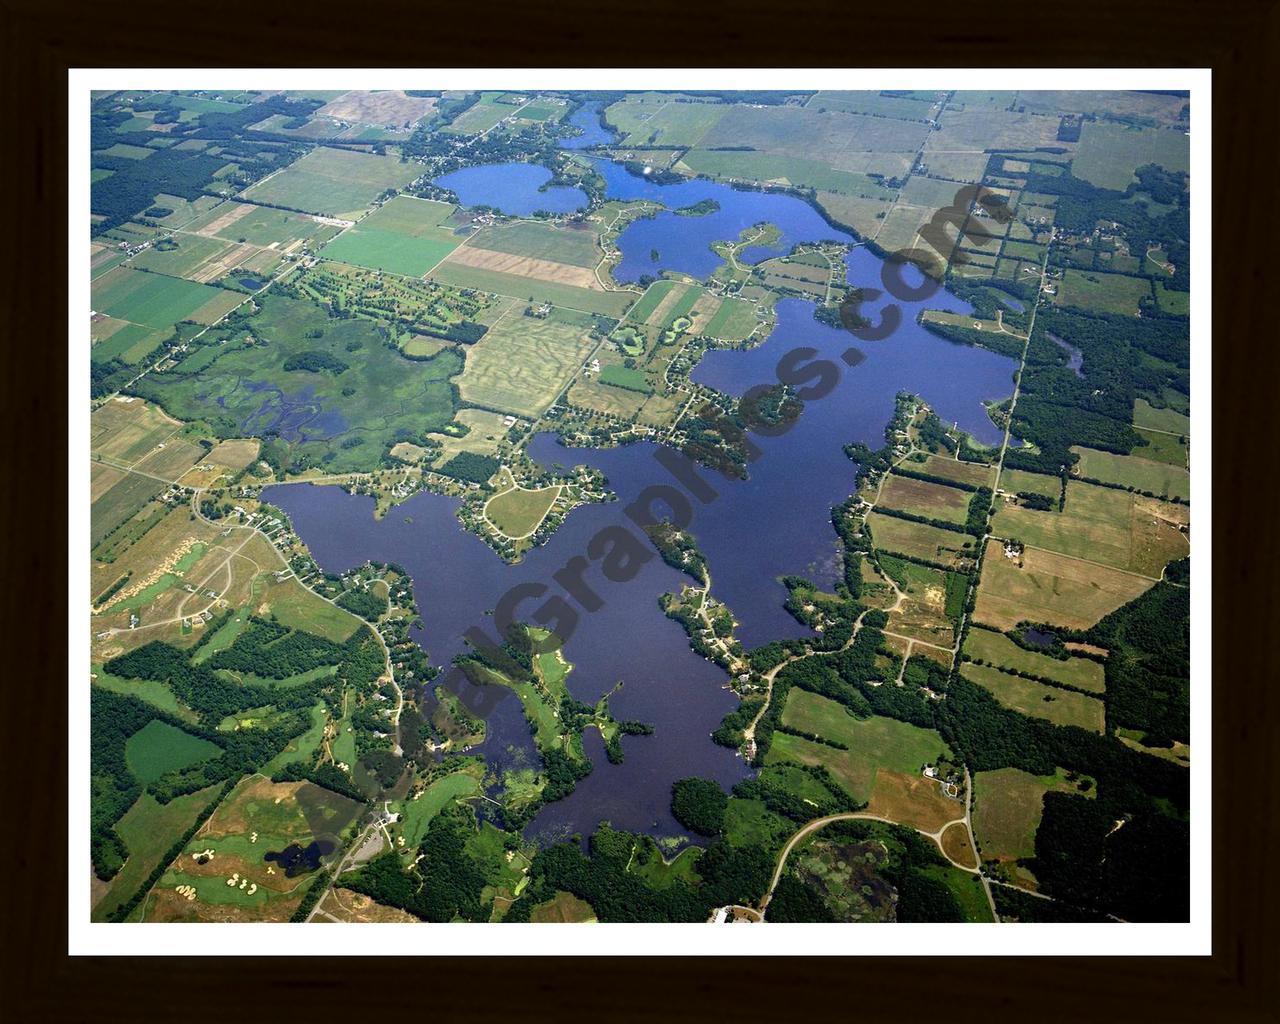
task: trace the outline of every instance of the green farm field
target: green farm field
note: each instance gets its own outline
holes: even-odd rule
[[[1178,467],[1186,467],[1188,457],[1186,445],[1182,443],[1181,435],[1174,435],[1139,427],[1136,432],[1147,441],[1146,445],[1134,449],[1134,455],[1144,459],[1157,461]]]
[[[754,332],[759,323],[753,306],[744,300],[733,298],[725,298],[707,324],[702,329],[702,333],[722,341],[731,342],[743,341]]]
[[[954,564],[958,557],[976,555],[974,539],[968,535],[872,512],[867,517],[876,548],[891,552],[896,552],[948,566]]]
[[[231,201],[218,205],[185,226],[185,232],[243,242],[287,252],[300,242],[317,245],[331,238],[340,230],[337,226],[321,223],[311,216],[295,212]]]
[[[1136,179],[1135,169],[1154,162],[1170,171],[1189,172],[1190,144],[1187,134],[1180,130],[1142,128],[1099,122],[1084,122],[1077,153],[1072,162],[1072,174],[1102,188],[1123,190]]]
[[[1028,650],[1017,645],[1005,635],[980,628],[974,628],[969,631],[964,648],[964,653],[976,660],[981,660],[998,667],[1034,675],[1100,694],[1105,690],[1104,668],[1100,663],[1087,658],[1074,657],[1063,660]]]
[[[1041,819],[1045,793],[1052,791],[1079,793],[1077,785],[1068,781],[1061,770],[1050,776],[1037,777],[1014,767],[976,773],[973,777],[974,792],[973,823],[975,836],[981,847],[983,859],[1009,861],[1030,858],[1035,854],[1035,835]]]
[[[161,274],[146,273],[120,266],[95,280],[92,287],[92,301],[96,310],[121,320],[159,330],[171,330],[178,321],[188,319],[210,324],[243,300],[243,295]]]
[[[1187,522],[1187,508],[1132,494],[1126,491],[1092,485],[1073,480],[1068,482],[1064,512],[1040,511],[1007,505],[998,509],[992,521],[992,533],[1002,538],[1013,538],[1035,547],[1157,579],[1166,563],[1186,555],[1189,542],[1175,524]]]
[[[681,159],[679,165],[694,173],[714,178],[769,182],[810,188],[864,198],[892,200],[894,193],[866,174],[839,170],[819,161],[799,156],[775,153],[731,151],[690,150]]]
[[[1139,300],[1151,297],[1151,285],[1148,279],[1099,272],[1074,269],[1067,269],[1054,300],[1057,305],[1074,307],[1090,311],[1137,315],[1139,308]]]
[[[1118,484],[1167,497],[1190,498],[1189,472],[1183,467],[1166,462],[1154,461],[1134,455],[1125,456],[1076,446],[1071,450],[1079,455],[1078,471],[1081,476]],[[1134,451],[1143,452],[1147,449],[1139,448]]]
[[[921,728],[879,716],[858,720],[840,704],[807,691],[792,689],[788,694],[783,716],[783,724],[829,739],[845,743],[849,749],[842,750],[785,733],[775,733],[766,760],[769,764],[790,760],[805,764],[824,764],[856,800],[870,800],[879,769],[917,775],[922,766],[949,750],[936,730]]]
[[[1038,494],[1056,501],[1061,497],[1062,480],[1058,477],[1005,468],[1001,471],[1000,486],[1002,491],[1015,494],[1024,492]]]
[[[911,469],[917,469],[932,475],[942,477],[976,487],[983,486],[992,487],[995,476],[995,468],[984,464],[967,462],[940,455],[930,455],[922,465],[908,461],[905,466]]]
[[[418,165],[400,162],[397,158],[323,147],[317,147],[285,169],[252,186],[243,193],[243,199],[331,217],[338,217],[363,211],[385,190],[405,186],[421,173]]]
[[[442,224],[455,210],[451,204],[402,196],[397,196],[326,245],[323,250],[324,258],[416,277],[423,276],[455,249],[462,239]]]
[[[606,113],[608,123],[616,127],[624,136],[622,145],[650,145],[680,147],[695,146],[709,130],[731,107],[727,104],[694,102],[672,102],[670,97],[660,94],[635,94],[607,108]]]
[[[993,668],[966,663],[961,667],[961,673],[965,678],[987,690],[1002,704],[1028,716],[1042,718],[1061,726],[1076,726],[1101,734],[1105,726],[1105,707],[1101,700],[1071,691],[1049,686],[1008,674]]]
[[[594,268],[601,260],[596,231],[590,225],[553,225],[535,221],[518,221],[485,228],[468,239],[468,246],[476,248],[522,256],[585,268]]]

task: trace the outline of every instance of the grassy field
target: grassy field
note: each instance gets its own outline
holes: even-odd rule
[[[734,342],[745,340],[756,329],[758,322],[754,308],[751,304],[739,299],[725,298],[702,332],[705,334],[723,341]]]
[[[398,195],[326,245],[323,252],[325,258],[356,265],[412,276],[423,276],[458,246],[462,239],[441,223],[451,216],[455,209],[451,204]]]
[[[951,647],[955,641],[953,621],[946,613],[947,573],[908,562],[899,562],[893,569],[901,578],[900,586],[908,597],[897,610],[890,613],[890,631],[942,647]],[[882,565],[888,565],[890,560],[882,560]]]
[[[96,279],[92,286],[92,301],[95,309],[117,319],[157,330],[171,330],[178,321],[188,319],[203,323],[212,322],[242,300],[243,296],[206,285],[154,273],[146,273],[123,267],[119,267]]]
[[[405,838],[404,847],[406,851],[416,851],[425,835],[431,820],[447,805],[460,798],[477,795],[481,789],[474,772],[465,770],[452,773],[434,781],[415,798],[403,801],[396,806],[403,818],[397,827],[397,832]]]
[[[421,168],[413,163],[401,163],[397,158],[323,147],[317,147],[288,167],[245,190],[243,197],[248,200],[337,218],[363,211],[385,190],[404,186],[419,175]]]
[[[154,405],[130,396],[121,396],[103,404],[93,411],[90,422],[91,454],[128,464],[134,463],[179,429],[182,424]]]
[[[305,732],[291,740],[285,748],[263,768],[263,773],[269,776],[288,765],[298,763],[314,763],[314,758],[324,739],[324,732],[328,717],[323,703],[318,703],[311,711],[311,725]]]
[[[450,260],[446,260],[430,272],[429,279],[458,288],[472,288],[498,295],[512,296],[531,302],[546,302],[571,309],[620,317],[636,296],[631,292],[608,292],[539,278],[525,277],[516,274],[467,265]]]
[[[113,692],[135,697],[191,724],[197,724],[198,716],[194,711],[178,700],[164,682],[157,680],[145,680],[125,679],[107,674],[96,661],[91,667],[93,675],[93,685]]]
[[[930,455],[923,464],[907,462],[906,467],[974,486],[992,486],[996,469],[992,466],[961,461],[946,456]]]
[[[1000,486],[1003,491],[1016,494],[1022,492],[1035,493],[1052,499],[1056,502],[1061,496],[1061,481],[1059,477],[1005,468],[1001,473]]]
[[[961,675],[992,693],[1000,703],[1028,716],[1041,718],[1063,726],[1077,726],[1101,734],[1105,727],[1105,708],[1102,700],[1017,677],[993,668],[966,663],[961,667]]]
[[[518,107],[494,102],[501,93],[492,92],[483,94],[479,101],[460,115],[444,130],[452,133],[471,134],[487,131],[495,126],[506,117],[515,113]]]
[[[557,891],[552,899],[538,905],[530,911],[530,920],[534,923],[593,923],[597,920],[594,910],[586,902],[567,892]]]
[[[1173,524],[1187,522],[1186,506],[1178,506],[1117,490],[1071,480],[1068,484],[1064,512],[1045,512],[1007,505],[996,510],[991,529],[999,537],[1016,539],[1035,547],[1157,579],[1166,562],[1185,556],[1189,541]]]
[[[1182,441],[1182,435],[1174,435],[1142,428],[1136,428],[1138,434],[1147,441],[1146,445],[1133,449],[1136,456],[1178,467],[1186,467],[1188,458],[1186,445]]]
[[[856,800],[871,800],[879,770],[916,775],[923,766],[948,750],[939,733],[878,716],[861,720],[852,716],[842,705],[807,691],[792,689],[788,695],[783,717],[783,724],[829,739],[845,743],[849,749],[842,750],[783,733],[775,733],[767,759],[769,764],[790,760],[805,764],[824,764]]]
[[[1183,467],[1166,462],[1154,461],[1134,455],[1124,456],[1077,446],[1070,449],[1081,457],[1077,467],[1081,476],[1119,484],[1166,497],[1190,498],[1189,472]],[[1134,451],[1143,452],[1147,450],[1140,448]]]
[[[268,252],[265,262],[261,259],[253,260],[259,253],[259,249],[224,240],[182,233],[170,240],[176,248],[148,248],[132,259],[130,266],[160,274],[206,283],[220,279],[236,268],[252,261],[255,273],[260,266],[267,273],[279,258]]]
[[[165,774],[220,755],[223,751],[217,745],[155,719],[130,737],[125,745],[125,759],[130,770],[145,784],[150,784]]]
[[[912,157],[930,132],[928,126],[920,122],[833,111],[820,112],[811,107],[800,110],[775,106],[733,105],[696,142],[706,149],[748,146],[755,150],[789,156],[801,151],[807,159],[817,161],[838,170],[866,174],[899,175],[909,168]]]
[[[1139,310],[1139,300],[1151,297],[1151,287],[1148,279],[1067,268],[1054,300],[1054,304],[1107,313],[1137,314]]]
[[[971,536],[871,512],[867,518],[876,547],[881,550],[900,553],[946,565],[952,565],[960,555],[976,555],[975,542]]]
[[[809,101],[807,107],[820,110],[825,109],[913,120],[924,120],[930,117],[937,102],[902,96],[887,96],[875,91],[819,91]]]
[[[467,246],[586,268],[595,268],[601,257],[595,229],[587,224],[562,226],[532,221],[517,221],[485,228],[469,239]]]
[[[286,921],[298,904],[301,891],[311,875],[287,876],[281,866],[265,859],[268,853],[281,851],[294,841],[304,846],[319,834],[331,837],[355,821],[360,804],[308,783],[273,783],[260,776],[253,776],[240,783],[167,870],[146,901],[145,919],[149,921]],[[195,890],[193,899],[176,890],[179,885]],[[340,853],[336,846],[325,861]],[[205,860],[200,857],[211,849],[214,853]]]
[[[500,531],[511,538],[523,537],[535,530],[561,491],[558,485],[536,490],[528,490],[517,487],[497,495],[490,499],[485,508],[485,514]]]
[[[92,920],[103,920],[119,905],[129,899],[157,866],[167,851],[195,821],[197,817],[218,792],[217,785],[178,797],[166,804],[160,804],[151,794],[143,794],[114,826],[129,851],[125,863],[93,908]]]
[[[449,349],[426,361],[409,361],[387,347],[375,324],[363,319],[334,320],[316,303],[271,294],[260,297],[261,310],[249,323],[255,336],[266,342],[265,346],[220,345],[214,360],[187,373],[183,363],[147,383],[147,391],[182,419],[215,418],[225,423],[228,434],[241,436],[275,430],[321,459],[331,472],[372,467],[381,457],[384,444],[401,432],[413,434],[442,427],[452,420],[454,408],[449,380],[461,370],[461,357]],[[346,368],[336,372],[283,368],[290,359],[308,353],[322,353]]]
[[[200,216],[185,226],[185,231],[199,235],[243,242],[288,252],[304,244],[318,245],[332,237],[340,230],[337,226],[319,223],[313,217],[289,211],[230,201],[225,202]]]
[[[872,199],[892,199],[894,194],[866,174],[840,170],[820,161],[797,155],[744,151],[689,150],[681,159],[679,165],[694,173],[722,179],[732,179],[797,186]]]
[[[1015,768],[1006,768],[973,774],[974,802],[972,817],[975,835],[980,844],[983,859],[1009,861],[1033,857],[1035,852],[1034,841],[1043,811],[1044,796],[1049,791],[1078,792],[1077,784],[1068,781],[1061,769],[1051,776],[1037,777]]]
[[[607,120],[623,134],[622,145],[665,145],[675,147],[695,146],[729,108],[726,104],[694,102],[672,102],[669,96],[662,94],[639,94],[630,96],[606,109]]]
[[[1186,133],[1178,130],[1139,128],[1102,122],[1084,122],[1078,149],[1072,164],[1072,174],[1102,188],[1123,190],[1136,179],[1134,170],[1152,162],[1172,171],[1189,171],[1190,141]]]
[[[362,625],[362,621],[351,613],[317,596],[294,578],[281,581],[268,579],[262,583],[258,597],[260,610],[264,605],[268,611],[259,613],[274,615],[282,625],[325,637],[336,642],[344,642]]]
[[[932,518],[960,524],[965,524],[971,496],[969,492],[929,482],[891,474],[884,482],[878,503],[890,508]]]
[[[576,374],[595,343],[585,329],[559,323],[550,318],[543,320],[511,315],[493,328],[477,343],[467,348],[465,369],[458,383],[463,400],[469,403],[530,418],[541,414]]]
[[[612,364],[603,367],[599,376],[599,381],[604,384],[643,394],[651,394],[653,389],[644,373],[637,369]]]
[[[1110,612],[1145,592],[1153,583],[1149,579],[1049,552],[1029,548],[1024,554],[1022,566],[1004,557],[1000,545],[991,541],[984,560],[974,616],[976,621],[1001,630],[1012,628],[1022,621],[1047,622],[1071,628],[1086,629]]]
[[[165,487],[164,483],[147,476],[132,473],[126,474],[114,469],[94,464],[91,485],[93,492],[102,487],[101,496],[93,499],[90,509],[91,531],[91,545],[96,546],[113,531],[140,510]]]
[[[1065,661],[1020,647],[1005,635],[982,629],[970,629],[964,648],[964,654],[999,667],[1030,674],[1101,694],[1105,689],[1104,670],[1102,664],[1086,658],[1070,658]]]

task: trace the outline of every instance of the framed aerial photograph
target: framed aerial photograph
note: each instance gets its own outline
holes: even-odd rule
[[[332,953],[336,925],[360,951],[466,952],[528,945],[528,924],[603,924],[537,931],[555,952],[634,952],[654,922],[671,952],[906,952],[938,940],[974,952],[1208,953],[1209,626],[1211,106],[1207,71],[528,71],[293,71],[75,70],[70,83],[71,504],[70,943],[80,953],[239,952],[261,944]]]

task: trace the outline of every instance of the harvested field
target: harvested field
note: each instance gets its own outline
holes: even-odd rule
[[[467,246],[456,248],[448,259],[449,263],[507,274],[600,291],[604,290],[593,270],[564,263]]]
[[[969,492],[929,482],[890,474],[884,483],[878,504],[914,514],[961,524],[965,523],[971,496]]]
[[[901,824],[935,833],[949,822],[964,818],[965,803],[946,796],[937,780],[926,777],[922,774],[881,770],[877,773],[866,812],[884,817]]]
[[[977,868],[978,864],[970,841],[968,827],[962,823],[956,823],[947,827],[941,836],[940,844],[944,854],[956,863],[964,867]]]
[[[1014,538],[1030,546],[1132,572],[1157,579],[1166,563],[1186,555],[1190,542],[1177,527],[1189,520],[1188,507],[1146,498],[1121,490],[1096,486],[1073,480],[1067,483],[1066,503],[1062,513],[1040,511],[1007,505],[997,510],[992,523],[992,532],[1003,538]]]
[[[1006,559],[998,542],[991,541],[985,557],[974,616],[975,620],[1002,631],[1012,628],[1022,621],[1047,622],[1074,629],[1087,629],[1107,614],[1134,599],[1152,586],[1153,580],[1039,549],[1028,548],[1020,561]]]
[[[318,109],[314,116],[387,127],[410,126],[420,120],[435,108],[438,100],[434,97],[411,97],[401,90],[373,91],[355,90],[343,94]]]

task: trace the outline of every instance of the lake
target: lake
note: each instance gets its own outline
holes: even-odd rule
[[[927,332],[915,322],[920,307],[971,313],[971,306],[942,290],[920,303],[902,303],[902,324],[888,340],[865,342],[813,319],[813,306],[795,298],[780,301],[772,335],[753,351],[710,351],[692,373],[694,381],[737,395],[753,385],[776,383],[775,368],[781,355],[801,345],[840,366],[840,382],[830,396],[809,402],[791,430],[779,437],[755,439],[763,451],[744,482],[701,471],[719,495],[695,507],[690,529],[708,558],[716,596],[728,604],[741,624],[737,635],[747,647],[809,633],[781,607],[787,594],[776,577],[802,573],[829,587],[839,574],[839,551],[829,512],[853,490],[855,466],[842,451],[854,439],[879,447],[899,390],[918,392],[947,424],[955,423],[986,444],[1001,440],[980,403],[1010,395],[1015,361],[981,349],[959,346]],[[598,734],[589,730],[583,743],[596,768],[568,799],[548,805],[528,827],[528,834],[552,838],[592,831],[600,821],[658,836],[686,834],[669,813],[671,783],[690,774],[709,777],[728,787],[751,772],[736,753],[713,744],[708,735],[737,703],[722,670],[691,651],[681,626],[662,615],[657,599],[690,581],[654,555],[629,582],[608,582],[594,563],[584,577],[604,602],[599,611],[584,612],[563,653],[576,666],[567,681],[575,698],[592,703],[622,680],[610,707],[616,718],[651,722],[654,736],[623,736],[624,764],[608,764]],[[508,589],[520,582],[546,583],[552,594],[564,595],[551,576],[606,526],[633,529],[622,508],[648,485],[673,483],[648,441],[614,449],[566,449],[547,433],[531,442],[530,456],[542,464],[590,465],[604,472],[621,501],[575,509],[547,544],[528,553],[519,565],[506,565],[478,538],[463,531],[454,516],[460,499],[421,492],[375,521],[373,498],[309,484],[273,485],[263,497],[285,510],[324,571],[341,572],[370,560],[399,562],[413,577],[424,627],[413,634],[438,666],[465,650],[461,635],[473,625],[495,635],[489,612]],[[723,207],[709,218],[663,216],[640,224],[660,223],[662,266],[706,266],[701,250],[716,233],[699,224],[727,212],[721,231],[766,220],[784,222],[789,244],[836,236],[808,205],[791,197],[733,190],[707,181],[659,187],[608,164],[619,189],[657,189],[677,207],[714,197]],[[538,763],[518,699],[498,706],[481,752],[499,767]],[[845,260],[850,285],[879,287],[880,260],[858,247]],[[839,359],[852,342],[866,357],[851,369]],[[874,322],[888,298],[883,296],[862,310]],[[649,237],[628,246],[648,250]],[[518,610],[527,616],[540,601]]]
[[[553,175],[549,169],[537,164],[515,162],[475,166],[456,171],[434,179],[433,184],[453,190],[462,206],[489,206],[511,216],[529,216],[540,210],[555,214],[571,213],[586,207],[589,201],[585,192],[578,188],[561,186],[547,186]]]

